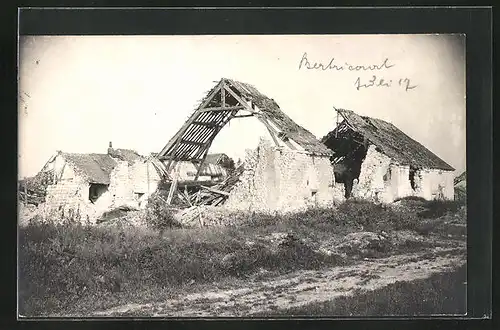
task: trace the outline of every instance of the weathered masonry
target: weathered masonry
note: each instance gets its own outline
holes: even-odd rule
[[[345,197],[353,197],[369,199],[384,202],[391,202],[398,198],[410,196],[416,196],[428,199],[454,199],[453,168],[418,142],[414,140],[390,123],[379,119],[359,116],[351,110],[337,109],[338,116],[343,119],[335,129],[326,135],[322,140],[334,153],[332,160],[337,182],[343,183],[345,187]]]
[[[59,152],[50,159],[38,175],[46,175],[50,173],[51,179],[46,189],[45,202],[41,205],[47,214],[54,214],[66,217],[72,217],[82,221],[94,222],[105,212],[118,207],[126,207],[134,209],[144,208],[147,202],[147,198],[156,190],[161,178],[156,168],[155,160],[146,158],[131,150],[125,149],[112,149],[111,144],[107,154],[83,154]]]
[[[209,191],[214,194],[219,194],[220,198],[208,198],[218,203],[223,199],[227,208],[254,211],[285,211],[304,208],[310,205],[330,205],[335,198],[342,198],[342,193],[334,183],[333,171],[329,158],[334,154],[311,133],[297,124],[281,110],[274,100],[262,94],[252,85],[229,79],[222,78],[212,89],[193,113],[156,157],[165,164],[165,173],[171,173],[176,164],[186,161],[195,164],[198,170],[193,180],[198,182],[212,142],[221,129],[233,118],[256,117],[267,129],[272,142],[268,143],[261,142],[256,151],[250,153],[238,173],[238,178],[231,180],[231,184],[224,183]],[[171,189],[175,189],[175,185],[171,185]]]

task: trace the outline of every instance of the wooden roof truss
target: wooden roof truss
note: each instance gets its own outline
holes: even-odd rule
[[[161,160],[166,162],[166,169],[168,173],[177,161],[191,161],[197,168],[197,174],[195,180],[198,178],[206,157],[213,141],[216,136],[229,121],[234,118],[256,117],[265,125],[271,136],[275,144],[279,146],[279,141],[281,141],[291,148],[296,149],[294,145],[279,133],[277,129],[271,125],[272,119],[266,114],[253,105],[251,101],[244,98],[238,90],[233,86],[231,81],[223,78],[209,93],[196,110],[188,119],[178,132],[175,134],[157,156]]]

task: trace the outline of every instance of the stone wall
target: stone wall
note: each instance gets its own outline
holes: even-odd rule
[[[250,211],[289,211],[302,210],[312,206],[324,207],[329,206],[335,201],[343,198],[343,191],[339,186],[334,184],[333,170],[328,157],[313,156],[306,153],[275,147],[265,140],[261,140],[256,150],[248,152],[245,162],[245,169],[238,183],[232,191],[224,206],[231,209]]]
[[[430,199],[443,199],[454,200],[454,175],[453,171],[448,171],[424,169],[420,171],[421,179],[421,193],[423,198]]]
[[[93,204],[89,199],[89,190],[91,185],[85,178],[75,171],[62,155],[57,155],[47,168],[54,170],[57,182],[47,187],[47,195],[45,203],[41,206],[41,214],[54,219],[73,215],[85,222],[88,218],[92,223],[105,212],[117,207],[126,206],[133,208],[146,208],[148,196],[156,191],[160,180],[159,174],[151,163],[139,161],[129,165],[126,161],[116,160],[118,165],[113,170],[110,175],[110,183],[108,187],[101,185],[98,189],[104,191]]]
[[[151,194],[155,192],[161,179],[157,171],[153,165],[149,162],[136,162],[131,166],[132,178],[133,191],[137,194]]]
[[[111,208],[113,208],[125,205],[129,205],[133,207],[138,207],[138,203],[134,203],[135,198],[134,193],[132,181],[133,173],[130,169],[128,163],[125,161],[117,161],[117,165],[112,171],[110,175],[110,180],[109,191],[112,197],[112,203]]]
[[[420,197],[430,200],[438,198],[450,199],[454,199],[453,172],[434,169],[420,169],[414,172],[414,187],[412,187],[410,179],[410,167],[396,164],[388,157],[377,150],[376,146],[370,145],[368,149],[366,157],[361,166],[361,171],[358,182],[354,184],[352,195],[356,198],[360,198],[387,203],[393,202],[397,198],[412,196]]]
[[[89,183],[80,176],[76,175],[72,168],[69,166],[65,166],[57,183],[47,187],[47,194],[45,202],[41,207],[42,212],[41,213],[47,217],[52,217],[54,221],[64,217],[74,217],[81,220],[92,220],[95,216],[95,212],[94,208],[89,200]]]
[[[393,167],[391,165],[392,160],[387,156],[378,151],[375,146],[371,145],[368,148],[366,156],[361,165],[361,169],[358,181],[354,183],[352,191],[352,197],[357,198],[385,202],[389,202],[395,193],[391,180],[385,180],[383,179],[392,174]]]

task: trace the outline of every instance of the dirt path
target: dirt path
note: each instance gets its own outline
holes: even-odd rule
[[[316,302],[328,301],[339,296],[352,295],[357,289],[372,290],[377,289],[398,281],[410,281],[429,277],[433,274],[454,269],[465,263],[465,248],[457,249],[437,249],[416,254],[395,256],[387,258],[374,260],[367,260],[355,265],[316,271],[300,271],[290,274],[278,276],[268,280],[249,279],[245,287],[240,285],[226,290],[212,291],[180,295],[170,300],[161,303],[129,304],[94,313],[94,316],[121,316],[125,315],[144,316],[187,317],[207,317],[220,316],[224,317],[245,316],[256,313],[300,306]]]

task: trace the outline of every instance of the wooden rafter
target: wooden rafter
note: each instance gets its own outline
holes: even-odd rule
[[[199,112],[210,112],[218,111],[237,110],[244,110],[247,108],[244,106],[231,106],[227,107],[216,107],[204,108]]]
[[[208,153],[208,151],[215,137],[220,131],[234,116],[237,112],[237,110],[233,110],[229,115],[214,132],[207,142],[205,148],[200,164],[200,168],[198,170],[195,179],[196,181],[201,171]],[[198,156],[198,155],[199,154],[195,155]]]
[[[260,121],[261,120],[267,128],[278,147],[280,145],[277,142],[275,137],[284,142],[290,149],[295,150],[296,150],[296,148],[290,141],[283,139],[280,138],[280,136],[279,132],[275,130],[275,129],[269,122],[272,120],[263,115],[258,116],[258,117]]]
[[[194,180],[197,181],[201,172],[205,161],[208,153],[208,148],[209,150],[208,146],[204,151],[202,158],[197,169],[197,171]]]
[[[209,122],[194,121],[193,124],[198,125],[212,127],[214,127],[219,126],[217,124]]]
[[[222,108],[226,108],[225,93],[226,95],[225,88],[225,82],[223,79],[221,82],[221,106]]]
[[[259,120],[265,125],[275,144],[278,148],[280,146],[279,142],[276,136],[275,137],[275,132],[274,130],[264,117],[260,116],[258,116]]]
[[[180,140],[180,143],[188,144],[198,146],[202,146],[205,144],[201,142],[197,142],[186,140]]]
[[[209,191],[214,192],[218,194],[225,195],[223,196],[227,196],[231,195],[227,192],[220,190],[205,186],[201,185],[203,186],[199,186],[202,188]]]
[[[235,118],[244,118],[253,117],[256,115],[252,114],[249,114],[245,115],[239,115],[232,117]]]
[[[193,114],[181,128],[167,144],[162,150],[159,154],[161,156],[166,152],[176,143],[180,136],[182,136],[189,127],[192,122],[195,121],[198,116],[198,111]],[[217,93],[221,90],[221,84],[219,84],[205,100],[199,107],[198,110],[201,109],[205,108],[212,100]]]
[[[257,112],[252,108],[253,107],[248,106],[247,102],[241,98],[241,97],[228,86],[224,86],[224,89],[232,95],[241,105],[245,107],[245,109],[253,113]]]
[[[222,79],[214,88],[204,101],[156,157],[163,160],[168,160],[167,171],[169,172],[171,166],[174,161],[190,161],[194,163],[197,169],[196,180],[197,180],[203,168],[204,163],[212,143],[216,136],[229,121],[234,118],[243,118],[255,116],[265,125],[275,144],[279,146],[281,141],[291,149],[297,149],[286,136],[274,127],[276,124],[272,117],[267,116],[265,112],[262,112],[246,100],[245,95],[231,80]],[[248,113],[236,115],[241,111],[245,111]]]

